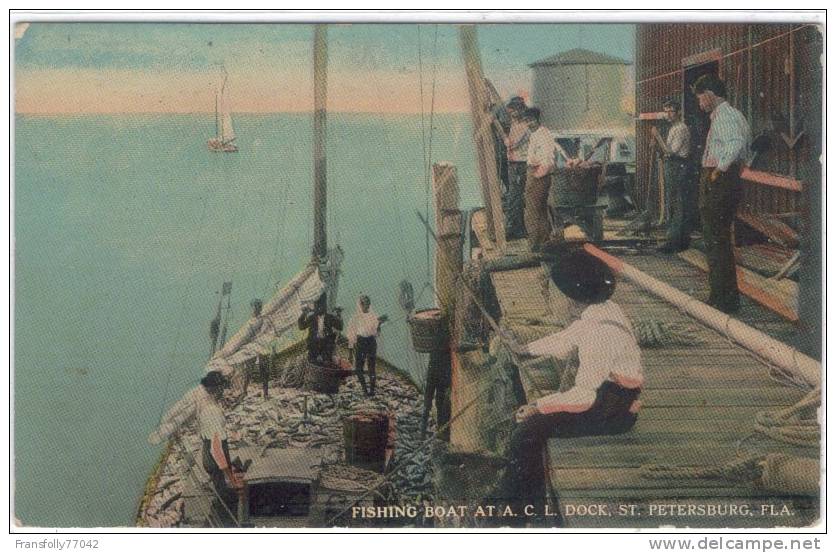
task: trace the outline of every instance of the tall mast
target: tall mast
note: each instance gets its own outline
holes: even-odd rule
[[[326,120],[327,94],[327,27],[323,24],[316,24],[314,28],[314,134],[313,138],[314,150],[314,256],[321,259],[326,255],[327,249],[326,216]]]

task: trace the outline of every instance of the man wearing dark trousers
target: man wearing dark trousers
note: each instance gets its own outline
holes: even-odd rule
[[[522,97],[513,97],[505,108],[511,119],[510,129],[505,139],[508,161],[508,184],[503,203],[505,215],[506,238],[512,240],[525,237],[525,227],[523,218],[524,200],[524,192],[526,180],[527,154],[530,132],[527,124],[523,117],[527,107]]]
[[[670,192],[670,218],[665,243],[658,248],[661,253],[673,253],[688,249],[690,242],[690,223],[691,218],[687,212],[690,206],[691,191],[690,170],[688,157],[690,149],[690,131],[682,120],[679,106],[675,101],[669,100],[662,105],[667,119],[671,124],[664,143],[664,181]],[[654,126],[653,132],[658,133]]]
[[[640,404],[638,400],[643,382],[641,353],[629,320],[619,306],[610,299],[616,288],[616,276],[602,261],[587,252],[566,252],[558,256],[551,270],[551,278],[559,291],[566,297],[569,314],[575,320],[565,329],[527,344],[519,344],[507,329],[501,329],[504,344],[519,355],[544,356],[565,359],[576,354],[580,361],[573,387],[563,392],[553,393],[521,407],[516,414],[517,424],[512,432],[508,452],[508,462],[494,498],[508,501],[516,513],[534,518],[519,517],[515,523],[542,522],[545,509],[543,498],[544,483],[543,450],[549,438],[559,438],[619,434],[629,431],[636,422]]]
[[[313,313],[308,307],[304,307],[298,321],[299,330],[308,330],[307,342],[308,356],[309,361],[320,364],[329,365],[333,363],[337,337],[344,326],[340,316],[327,313],[326,298],[324,294],[317,300]]]
[[[376,365],[377,337],[380,331],[381,324],[387,320],[386,315],[378,316],[371,308],[371,299],[366,295],[361,295],[358,300],[357,310],[350,321],[348,327],[347,336],[350,349],[353,353],[355,362],[355,372],[365,394],[374,397],[376,381]],[[364,374],[364,369],[368,369],[369,382],[367,387]]]
[[[709,269],[710,305],[726,313],[735,313],[740,305],[732,231],[732,226],[742,192],[740,178],[744,161],[748,159],[748,155],[751,132],[745,117],[725,100],[726,92],[725,84],[715,75],[704,75],[695,82],[694,89],[701,109],[710,114],[711,123],[702,160],[702,167],[700,179],[700,210]]]

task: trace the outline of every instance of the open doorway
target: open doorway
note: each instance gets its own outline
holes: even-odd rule
[[[702,76],[708,74],[719,76],[719,59],[696,65],[687,66],[684,68],[683,99],[682,110],[684,122],[689,127],[691,138],[691,154],[692,164],[698,172],[702,157],[710,124],[710,115],[699,108],[698,100],[693,90],[694,83]]]
[[[684,203],[687,224],[690,229],[699,229],[701,225],[699,210],[699,200],[698,183],[700,179],[701,162],[711,121],[709,114],[700,109],[698,100],[693,90],[693,86],[700,77],[707,74],[719,75],[719,52],[716,52],[717,58],[699,63],[688,64],[684,59],[682,111],[683,119],[690,132],[690,173],[688,181],[690,185],[684,192]]]

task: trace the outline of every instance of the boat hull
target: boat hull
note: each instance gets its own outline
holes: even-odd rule
[[[224,142],[216,138],[212,138],[207,141],[207,146],[210,151],[217,152],[233,153],[238,151],[238,147],[228,142]]]

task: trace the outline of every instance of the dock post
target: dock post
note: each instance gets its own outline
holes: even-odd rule
[[[451,325],[454,318],[457,281],[462,269],[462,250],[463,246],[462,231],[462,212],[458,209],[459,199],[459,192],[456,167],[449,163],[435,163],[432,168],[432,176],[434,207],[436,216],[435,223],[438,239],[435,263],[435,288],[438,304],[446,321]],[[431,352],[428,367],[425,395],[425,404],[423,428],[425,428],[431,405],[435,399],[437,426],[442,427],[449,421],[451,409],[450,400],[451,373],[452,369],[449,344],[447,350]],[[446,428],[441,434],[442,439],[449,440],[450,430]]]
[[[458,209],[459,195],[456,166],[448,163],[435,163],[432,168],[432,177],[436,233],[440,241],[436,250],[435,271],[435,288],[439,306],[444,316],[450,320],[455,307],[456,283],[462,268],[462,212]]]

